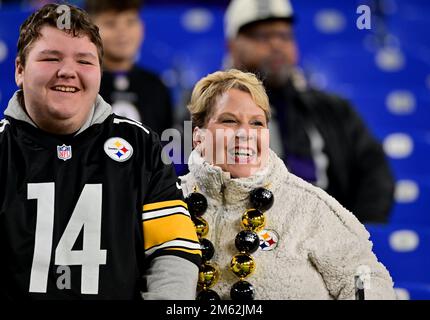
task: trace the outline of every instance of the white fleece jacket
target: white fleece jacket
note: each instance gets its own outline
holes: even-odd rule
[[[269,188],[274,194],[274,206],[266,212],[266,229],[276,230],[280,237],[277,247],[271,251],[264,251],[260,248],[252,255],[256,261],[256,271],[245,280],[253,284],[256,291],[256,299],[355,299],[354,278],[358,267],[364,265],[371,269],[370,288],[365,291],[366,299],[395,299],[392,279],[387,271],[372,252],[372,244],[368,239],[370,235],[353,214],[340,205],[337,201],[322,190],[289,173],[282,160],[271,150],[267,167],[249,178],[232,179],[229,174],[203,160],[195,149],[191,155],[189,165],[190,173],[181,177],[183,191],[185,196],[192,192],[194,186],[208,198],[209,207],[203,218],[208,221],[210,228],[207,238],[214,244],[215,254],[211,261],[217,263],[221,272],[220,280],[213,288],[224,299],[228,299],[231,286],[239,280],[229,269],[230,259],[238,252],[234,244],[235,237],[241,229],[240,220],[243,213],[249,208],[249,192],[254,189],[269,184]]]

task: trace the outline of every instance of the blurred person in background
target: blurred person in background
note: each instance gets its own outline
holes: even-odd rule
[[[290,172],[324,189],[344,206],[355,214],[362,223],[372,222],[381,223],[387,222],[393,201],[394,181],[387,161],[381,145],[369,132],[363,121],[348,102],[340,97],[310,88],[297,67],[299,56],[293,28],[295,16],[289,0],[232,0],[229,5],[225,14],[225,30],[232,67],[255,73],[264,81],[273,111],[273,117],[271,135],[271,146],[284,160]]]
[[[142,0],[106,0],[102,1],[94,0],[86,0],[84,6],[92,17],[95,24],[99,27],[105,52],[100,93],[105,100],[112,105],[114,113],[142,122],[160,135],[163,130],[172,127],[172,107],[170,94],[167,88],[155,74],[136,65],[136,57],[143,40],[145,31],[144,24],[140,17],[139,12],[142,6]]]

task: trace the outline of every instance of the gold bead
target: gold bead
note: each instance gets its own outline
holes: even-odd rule
[[[214,285],[215,285],[219,278],[219,272],[218,267],[214,264],[206,262],[200,267],[198,284],[200,288],[201,288],[205,289],[210,288]]]
[[[230,266],[231,271],[242,280],[244,279],[252,273],[255,269],[255,262],[252,256],[246,253],[239,253],[235,255],[234,255],[231,261]]]
[[[242,217],[241,224],[244,229],[249,230],[256,232],[257,232],[261,230],[265,227],[266,222],[264,213],[256,209],[249,209],[244,213]]]
[[[208,234],[209,230],[209,226],[207,221],[204,219],[200,217],[196,217],[192,219],[195,226],[196,232],[199,238],[200,237],[204,237]]]

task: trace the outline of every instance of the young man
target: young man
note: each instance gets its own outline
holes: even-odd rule
[[[272,148],[282,157],[291,172],[324,189],[348,209],[352,211],[361,222],[387,222],[393,200],[394,181],[381,146],[368,131],[364,123],[348,102],[338,97],[307,87],[303,78],[296,68],[298,61],[298,50],[294,37],[293,26],[294,14],[289,0],[232,0],[225,14],[225,31],[233,67],[258,74],[264,81],[273,111],[271,138]]]
[[[136,56],[144,37],[144,25],[139,15],[142,0],[107,0],[103,1],[95,0],[85,0],[85,7],[92,17],[95,24],[99,27],[105,53],[103,64],[104,71],[101,83],[100,95],[112,105],[114,113],[131,118],[144,123],[160,135],[164,130],[172,127],[172,106],[169,91],[156,75],[142,68],[135,65]]]
[[[162,163],[160,143],[155,133],[138,123],[113,114],[110,106],[99,95],[103,49],[98,30],[83,10],[68,5],[70,26],[58,24],[62,10],[57,11],[58,5],[49,4],[30,16],[21,26],[16,63],[16,83],[21,89],[12,97],[5,112],[6,118],[0,122],[0,250],[2,257],[0,268],[0,298],[6,299],[133,299],[142,297],[150,299],[194,299],[200,257],[200,247],[173,168]]]

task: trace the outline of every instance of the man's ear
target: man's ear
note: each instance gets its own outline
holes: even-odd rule
[[[140,43],[144,43],[143,42],[145,39],[145,22],[142,20],[140,20]]]
[[[240,45],[240,43],[241,39],[236,37],[237,38],[229,39],[227,40],[227,44],[226,44],[228,51],[233,58],[235,58],[237,55],[238,48]]]
[[[18,56],[15,61],[15,81],[18,87],[22,89],[23,85],[24,77],[24,67],[21,62]]]
[[[228,53],[229,51],[231,55],[232,50],[234,50],[234,44],[233,40],[229,39],[228,39],[225,44],[226,44],[227,50]]]
[[[202,133],[201,129],[200,128],[196,126],[193,131],[193,148],[195,148],[200,144],[201,144],[203,140]]]
[[[237,39],[230,39],[228,40],[227,40],[226,44],[228,55],[228,63],[229,67],[237,68],[237,61],[239,61],[237,57],[238,56],[237,49]]]

